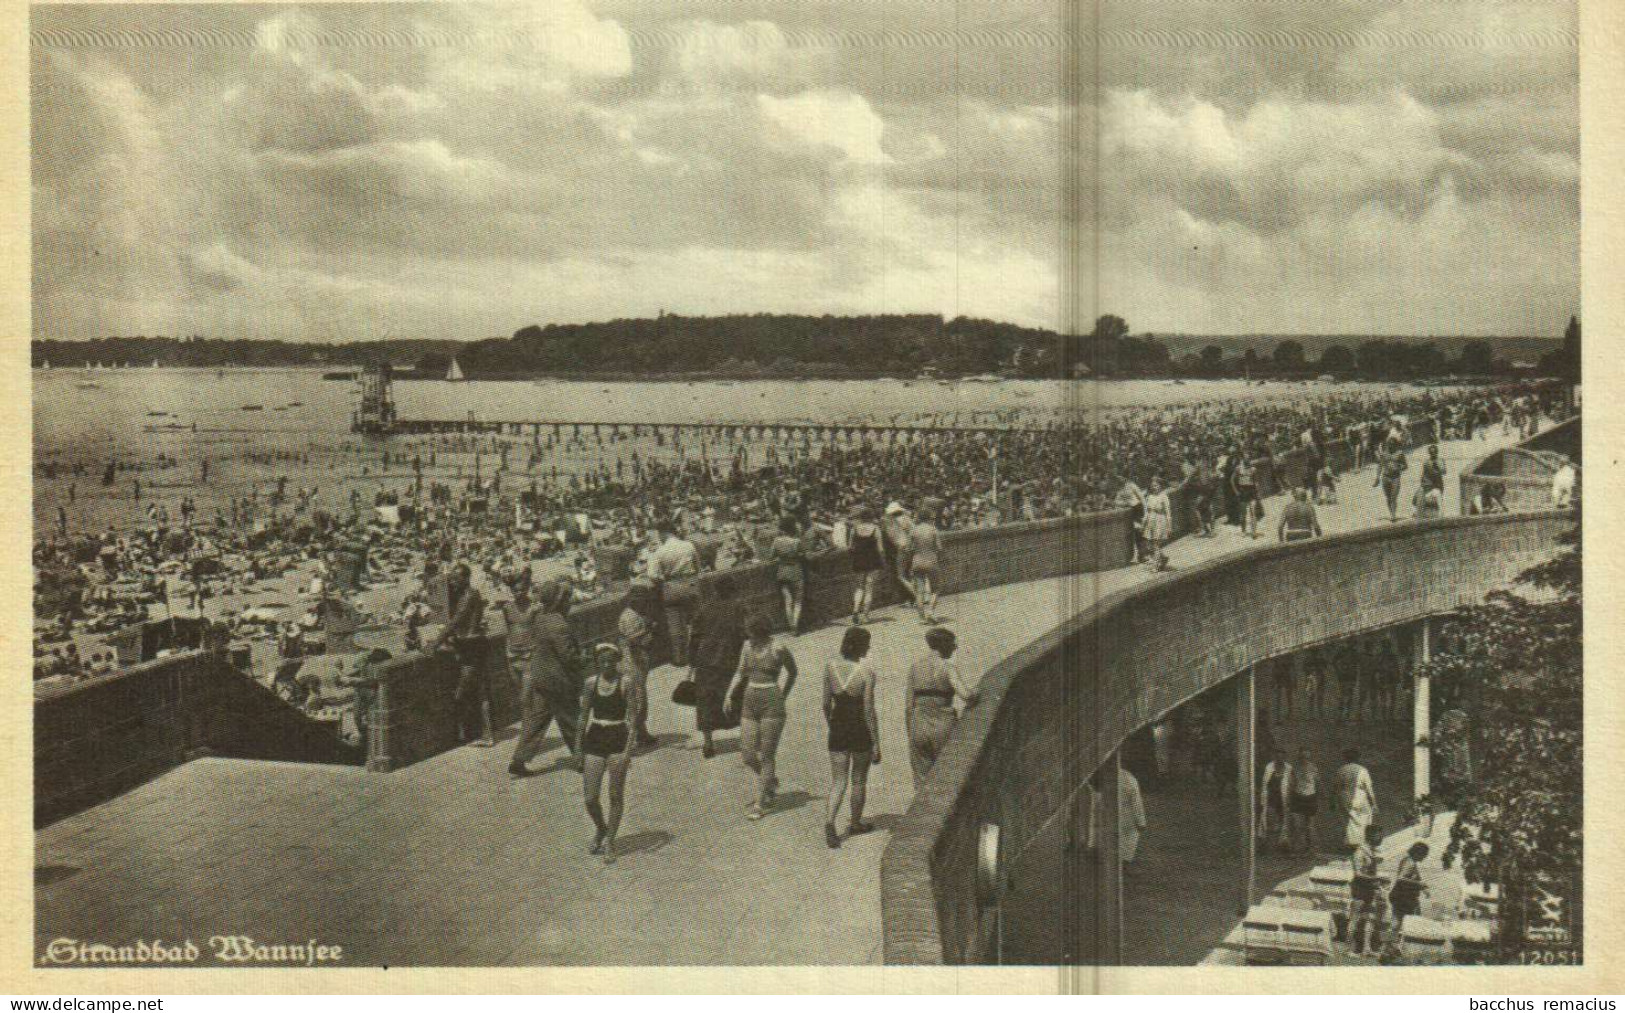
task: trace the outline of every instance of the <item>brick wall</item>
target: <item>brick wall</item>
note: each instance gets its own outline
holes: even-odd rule
[[[377,680],[373,706],[368,717],[367,769],[381,772],[402,768],[460,745],[459,704],[454,698],[461,673],[455,655],[448,653],[415,653],[378,664],[374,671]],[[519,720],[518,685],[507,661],[505,641],[499,637],[486,640],[481,654],[491,689],[493,724],[499,730]],[[472,714],[473,728],[477,731],[478,714]]]
[[[100,803],[204,752],[240,757],[313,762],[360,763],[360,755],[340,742],[330,724],[315,722],[227,663],[223,653],[193,651],[137,665],[116,675],[89,681],[36,701],[34,709],[34,800],[36,825],[43,825]]]
[[[1523,568],[1550,555],[1556,536],[1575,523],[1569,514],[1534,513],[1425,521],[1294,544],[1249,549],[1167,576],[1101,601],[987,672],[982,682],[983,701],[967,713],[889,842],[881,869],[886,963],[977,963],[991,959],[985,918],[975,899],[975,841],[983,823],[1000,826],[1005,869],[1003,960],[1012,963],[1093,962],[1108,944],[1092,930],[1095,880],[1079,827],[1086,826],[1079,788],[1131,733],[1247,666],[1323,642],[1450,611],[1510,582]]]
[[[204,730],[193,703],[206,694],[217,659],[200,651],[137,665],[117,675],[80,684],[36,702],[34,710],[34,785],[36,826],[88,807],[141,783],[179,763],[204,743]]]

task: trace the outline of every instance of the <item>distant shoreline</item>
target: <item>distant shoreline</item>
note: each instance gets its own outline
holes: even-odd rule
[[[1083,384],[1154,383],[1181,384],[1222,383],[1321,383],[1321,375],[1313,372],[1258,376],[1125,375],[1118,374],[1067,379],[1050,376],[1002,376],[978,380],[984,374],[923,376],[878,372],[809,373],[805,374],[717,371],[665,372],[608,371],[602,372],[468,374],[461,382],[669,383],[730,382],[859,382],[894,381],[912,384],[958,383],[1063,382]],[[1423,386],[1500,384],[1538,381],[1544,377],[1530,375],[1490,374],[1405,377],[1366,376],[1348,373],[1329,382]],[[216,366],[179,365],[158,367],[159,371],[222,372],[348,372],[360,375],[362,366],[290,364],[282,365]],[[392,379],[410,382],[448,382],[442,376],[397,369]],[[93,367],[91,374],[147,373],[153,367]],[[86,374],[84,366],[31,366],[33,372]]]

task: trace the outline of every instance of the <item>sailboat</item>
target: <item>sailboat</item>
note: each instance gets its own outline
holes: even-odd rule
[[[159,369],[160,365],[158,360],[154,359],[152,362],[151,367],[153,369]]]
[[[447,373],[446,378],[446,382],[459,382],[464,380],[464,375],[457,360],[453,358]]]
[[[88,390],[95,389],[100,389],[100,384],[91,379],[89,375],[91,365],[87,362],[82,378],[76,385],[78,389]]]

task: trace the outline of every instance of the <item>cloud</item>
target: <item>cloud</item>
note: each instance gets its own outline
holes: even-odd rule
[[[1424,210],[1442,177],[1467,160],[1441,143],[1437,114],[1398,91],[1381,100],[1341,103],[1266,98],[1237,117],[1197,98],[1165,104],[1146,91],[1110,93],[1104,108],[1101,172],[1105,180],[1131,180],[1131,195],[1154,183],[1180,195],[1181,205],[1206,217],[1232,219],[1256,229],[1283,229],[1308,216],[1334,211],[1348,214],[1372,202],[1412,216]]]
[[[819,59],[819,54],[805,49],[793,49],[779,26],[770,21],[756,20],[735,24],[699,20],[680,25],[666,55],[669,76],[686,85],[709,86],[746,86],[784,88],[804,79]]]
[[[1578,123],[1571,4],[1362,0],[1286,5],[1249,0],[1181,7],[1122,0],[1099,10],[1100,92],[1073,109],[1058,94],[1056,64],[1067,52],[1053,3],[961,3],[951,24],[909,5],[773,5],[716,1],[400,4],[38,8],[32,86],[35,326],[51,335],[199,332],[275,337],[486,336],[536,321],[604,318],[655,311],[966,312],[1048,326],[1058,315],[1061,263],[1079,264],[1073,287],[1100,291],[1101,307],[1149,330],[1301,330],[1493,333],[1554,331],[1578,302]],[[100,34],[207,29],[246,43],[203,51],[110,44],[83,51],[68,43],[90,18]],[[1065,220],[1069,185],[1083,213]],[[1068,123],[1081,147],[1064,159]]]
[[[863,97],[849,92],[834,90],[814,90],[781,99],[770,95],[758,95],[757,105],[766,127],[769,142],[782,150],[826,156],[834,155],[845,165],[883,165],[892,161],[882,148],[884,122]]]
[[[424,34],[442,43],[433,54],[434,73],[443,82],[476,92],[547,93],[577,82],[623,77],[633,68],[630,38],[616,20],[598,18],[579,0],[552,0],[539,4],[459,3],[434,11],[435,21],[424,24]]]

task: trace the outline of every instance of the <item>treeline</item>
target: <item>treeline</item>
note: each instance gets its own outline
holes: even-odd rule
[[[1036,377],[1303,377],[1321,375],[1390,379],[1515,372],[1488,340],[1468,341],[1453,356],[1433,341],[1366,339],[1350,346],[1331,344],[1311,358],[1300,341],[1287,338],[1262,355],[1254,348],[1230,355],[1217,343],[1179,357],[1152,334],[1134,335],[1122,316],[1102,315],[1088,334],[1073,335],[966,317],[947,319],[934,315],[808,316],[762,314],[719,317],[687,317],[664,313],[660,318],[523,327],[509,339],[481,340],[457,354],[467,375],[544,373],[723,374],[738,376],[908,376],[929,368],[945,375],[995,374]],[[1539,368],[1561,375],[1555,351]],[[424,373],[441,372],[445,363],[438,358],[424,365]],[[1577,348],[1578,324],[1570,322]]]
[[[1455,375],[1479,376],[1528,370],[1500,358],[1490,340],[1467,341],[1453,355],[1435,342],[1375,338],[1326,345],[1311,357],[1300,340],[1288,338],[1265,350],[1249,347],[1236,354],[1215,343],[1178,356],[1152,334],[1132,335],[1127,320],[1115,315],[1100,316],[1091,332],[1075,336],[981,319],[921,314],[830,316],[769,314],[693,317],[662,313],[659,317],[576,324],[528,325],[508,337],[476,341],[390,340],[339,344],[159,337],[111,337],[88,342],[34,341],[33,362],[72,367],[87,363],[178,366],[415,365],[422,376],[441,376],[455,355],[465,376],[517,377],[542,374],[721,375],[740,377],[840,377],[911,376],[928,370],[947,375],[997,375],[1036,377],[1305,377],[1328,374],[1341,378],[1405,379]],[[1579,323],[1571,318],[1563,344],[1539,358],[1539,373],[1578,378]]]
[[[1351,346],[1333,343],[1321,349],[1317,357],[1310,358],[1300,340],[1281,340],[1266,356],[1251,347],[1238,354],[1229,354],[1218,344],[1209,344],[1197,352],[1182,356],[1172,366],[1183,375],[1230,378],[1241,377],[1333,375],[1341,378],[1354,376],[1379,379],[1421,378],[1451,375],[1480,376],[1526,372],[1532,367],[1537,374],[1578,380],[1580,364],[1580,324],[1571,316],[1562,345],[1540,356],[1537,363],[1514,363],[1498,357],[1492,343],[1483,339],[1467,341],[1453,357],[1433,341],[1408,341],[1396,339],[1367,339]]]
[[[31,343],[32,366],[81,367],[87,364],[110,366],[150,366],[154,361],[163,367],[210,367],[361,366],[377,363],[411,363],[430,353],[455,351],[462,342],[443,340],[382,340],[334,343],[157,336],[119,336],[84,341],[36,340]]]
[[[1279,342],[1268,355],[1260,355],[1256,349],[1246,348],[1242,353],[1227,355],[1222,347],[1212,343],[1197,353],[1185,355],[1177,363],[1178,371],[1186,375],[1230,378],[1241,377],[1325,375],[1382,378],[1430,377],[1448,375],[1483,375],[1509,371],[1511,364],[1498,360],[1489,341],[1469,341],[1453,359],[1434,342],[1368,338],[1352,348],[1341,344],[1328,345],[1314,359],[1308,356],[1301,342],[1291,339]]]

